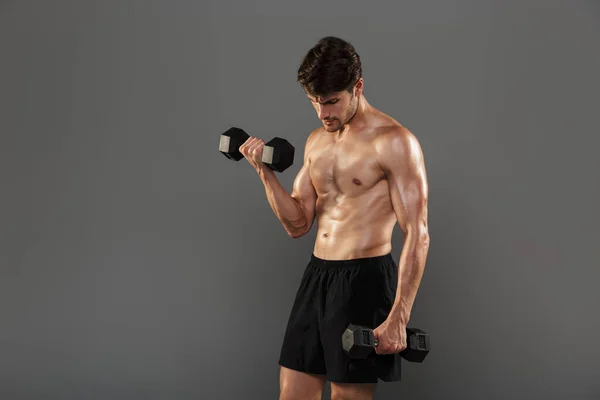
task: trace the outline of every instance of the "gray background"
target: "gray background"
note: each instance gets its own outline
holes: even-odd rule
[[[283,135],[301,151],[309,132],[318,125],[315,113],[294,79],[302,55],[323,35],[338,35],[353,42],[364,62],[365,94],[372,104],[395,117],[418,136],[425,155],[430,188],[431,251],[410,324],[430,332],[433,350],[423,365],[405,364],[402,383],[380,385],[376,399],[599,399],[600,393],[598,294],[599,263],[598,117],[600,109],[600,7],[597,1],[405,1],[383,4],[352,1],[319,2],[213,1],[5,1],[0,1],[0,325],[0,398],[9,399],[276,399],[278,392],[278,354],[293,296],[311,252],[316,228],[299,240],[288,238],[266,201],[263,186],[247,162],[233,163],[217,152],[219,134],[234,124],[264,139]],[[289,191],[302,159],[299,152],[294,165],[279,178]],[[395,231],[393,256],[398,261],[403,238]]]

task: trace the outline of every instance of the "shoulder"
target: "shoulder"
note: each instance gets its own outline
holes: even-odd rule
[[[396,161],[407,160],[413,160],[422,157],[422,152],[420,144],[415,134],[405,127],[397,123],[387,126],[381,127],[375,139],[375,146],[379,159],[385,164]]]
[[[309,133],[309,134],[305,142],[304,155],[305,160],[307,160],[311,153],[316,147],[319,140],[322,136],[323,134],[323,130],[322,128],[318,128]]]
[[[323,133],[323,129],[322,128],[318,128],[309,133],[309,134],[306,141],[306,145],[307,147],[313,145],[319,138],[322,134]]]

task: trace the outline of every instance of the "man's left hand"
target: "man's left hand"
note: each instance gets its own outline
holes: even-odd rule
[[[373,330],[374,337],[378,341],[378,345],[374,348],[377,354],[397,354],[404,350],[407,346],[406,329],[406,325],[402,323],[388,319],[379,326]]]

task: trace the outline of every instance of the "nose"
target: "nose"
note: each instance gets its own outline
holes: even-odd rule
[[[318,118],[321,120],[325,120],[329,115],[329,113],[324,106],[320,105],[318,105],[317,108]]]

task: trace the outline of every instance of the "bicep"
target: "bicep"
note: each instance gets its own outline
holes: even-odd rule
[[[417,140],[410,132],[391,139],[391,144],[381,151],[381,162],[387,176],[391,201],[400,226],[404,233],[415,232],[419,235],[427,233],[428,225],[428,186],[423,153]]]
[[[317,196],[310,177],[308,163],[305,163],[298,173],[295,179],[291,196],[298,202],[306,217],[309,226],[313,223],[315,215],[316,204]]]
[[[307,220],[308,229],[310,229],[315,218],[317,195],[310,176],[310,158],[309,156],[311,149],[314,145],[317,131],[313,131],[309,136],[305,144],[303,159],[303,165],[296,177],[293,184],[293,190],[291,196],[300,206]]]

